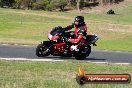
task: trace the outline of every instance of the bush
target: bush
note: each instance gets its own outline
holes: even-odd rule
[[[51,2],[57,10],[59,7],[60,11],[64,11],[65,6],[67,5],[67,1],[65,0],[52,0]]]
[[[15,2],[15,0],[0,0],[0,6],[3,7],[12,7]]]

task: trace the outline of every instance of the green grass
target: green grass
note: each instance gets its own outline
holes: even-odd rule
[[[56,26],[61,25],[63,26],[64,22],[64,20],[63,19],[55,18],[46,17],[30,15],[17,14],[16,12],[16,14],[8,12],[4,12],[6,11],[2,9],[2,10],[0,9],[2,14],[0,16],[0,38],[3,40],[6,39],[4,40],[8,39],[7,43],[8,42],[12,42],[10,40],[11,38],[14,39],[15,42],[13,43],[17,42],[18,39],[23,40],[21,41],[28,40],[26,41],[30,40],[35,41],[34,44],[36,41],[40,41],[39,42],[46,39],[47,35],[47,34],[50,30],[52,28]],[[65,22],[67,21],[66,19]],[[4,41],[0,41],[2,42]],[[26,45],[26,42],[25,43]]]
[[[97,22],[106,23],[106,22],[115,24],[130,25],[132,24],[132,15],[131,17],[132,9],[131,11],[132,7],[132,4],[129,5],[125,8],[120,8],[122,9],[118,8],[114,9],[116,14],[117,15],[107,15],[106,12],[102,13],[96,13],[92,14],[94,13],[90,13],[84,14],[86,13],[82,14],[84,13],[69,12],[52,12],[38,11],[33,11],[35,12],[31,11],[26,11],[28,12],[37,13],[41,13],[41,14],[45,12],[45,13],[49,14],[53,14],[57,16],[62,16],[66,17],[70,19],[73,19],[74,21],[74,17],[80,15],[84,16],[87,21],[93,22]]]
[[[98,42],[97,43],[98,46],[96,47],[94,47],[94,49],[105,50],[105,49],[110,50],[111,50],[118,51],[116,50],[121,51],[132,51],[132,45],[131,47],[132,43],[131,40],[132,42],[132,33],[126,33],[118,32],[114,32],[106,30],[102,30],[99,32],[96,33],[98,34],[99,33],[100,34],[100,38]]]
[[[132,42],[128,42],[126,41],[131,41],[132,39],[132,38],[130,38],[126,40],[123,39],[122,41],[122,39],[118,40],[101,40],[96,44],[100,47],[96,47],[95,49],[103,50],[108,49],[106,50],[111,50],[114,51],[112,50],[116,51],[118,50],[119,51],[127,51],[125,50],[130,51],[132,51],[132,45],[131,47],[132,43]],[[118,46],[118,47],[117,48],[117,46]]]
[[[6,43],[13,44],[11,43],[26,44],[37,44],[44,40],[47,40],[47,35],[48,33],[51,29],[52,28],[59,25],[64,27],[68,25],[73,21],[75,16],[79,15],[83,15],[86,19],[89,31],[92,31],[92,33],[96,33],[100,38],[101,39],[97,42],[98,46],[95,48],[93,49],[113,50],[130,51],[132,51],[132,46],[131,48],[132,42],[131,43],[132,35],[132,26],[131,5],[128,5],[128,7],[117,10],[119,14],[120,15],[107,15],[103,13],[98,14],[80,14],[73,12],[69,13],[65,12],[52,12],[40,11],[22,10],[8,9],[4,9],[0,8],[0,43]],[[112,29],[112,31],[110,30],[108,29]],[[124,11],[124,15],[123,13]]]
[[[0,61],[0,88],[81,88],[76,82],[75,78],[78,70],[78,66],[80,65],[86,70],[87,74],[111,74],[120,74],[129,73],[131,76],[132,74],[132,65],[122,65],[106,64],[96,64],[82,61],[80,62],[73,61],[55,62],[38,62],[20,61],[22,62],[16,61]],[[121,88],[131,88],[132,86],[131,82],[130,84],[88,84],[81,86],[81,87],[82,88]]]

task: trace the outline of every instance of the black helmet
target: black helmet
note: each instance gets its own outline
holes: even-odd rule
[[[82,16],[77,16],[76,18],[75,16],[75,21],[73,22],[77,22],[82,23],[84,22],[84,17]]]

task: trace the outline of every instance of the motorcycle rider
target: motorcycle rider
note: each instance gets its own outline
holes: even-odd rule
[[[86,42],[87,31],[87,27],[84,21],[84,17],[82,16],[78,16],[74,18],[76,19],[75,20],[74,23],[64,28],[67,30],[72,30],[70,29],[74,28],[74,36],[76,37],[68,39],[68,41],[72,43],[76,43],[81,42],[82,44]]]

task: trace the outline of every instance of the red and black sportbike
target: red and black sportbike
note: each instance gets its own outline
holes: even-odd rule
[[[70,57],[74,57],[78,60],[84,60],[91,52],[91,45],[95,46],[96,45],[95,43],[98,39],[99,38],[95,35],[87,35],[86,38],[86,42],[87,43],[83,44],[80,42],[76,43],[72,43],[68,42],[68,39],[74,37],[74,33],[71,31],[67,31],[61,27],[59,26],[60,27],[56,27],[51,30],[51,31],[48,35],[49,41],[45,41],[41,42],[42,43],[38,45],[36,49],[36,54],[38,57],[42,57],[51,55],[56,56]]]

